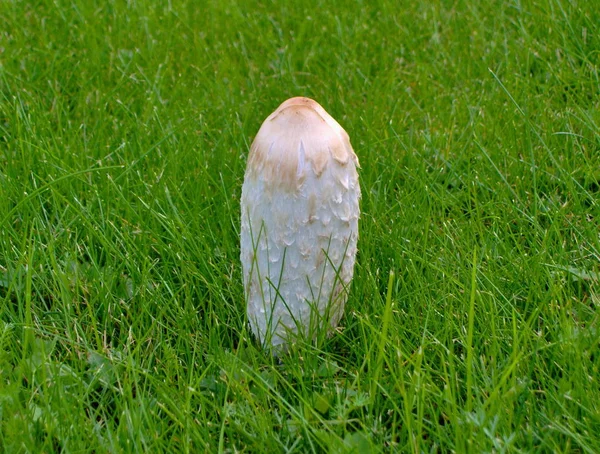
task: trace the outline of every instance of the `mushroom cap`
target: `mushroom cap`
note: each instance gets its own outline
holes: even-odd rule
[[[312,337],[315,329],[335,327],[342,315],[352,277],[357,249],[360,190],[357,171],[358,160],[351,146],[347,133],[316,101],[298,96],[285,101],[264,121],[251,147],[242,191],[241,206],[241,258],[248,317],[251,329],[263,345],[284,348],[291,339],[290,334],[299,333]]]

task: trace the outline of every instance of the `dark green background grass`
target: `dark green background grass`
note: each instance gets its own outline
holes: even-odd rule
[[[322,2],[225,1],[4,1],[0,2],[0,442],[6,452],[155,452],[159,451],[326,452],[600,452],[600,289],[600,79],[600,10],[592,2],[544,1]],[[287,97],[306,95],[320,102],[347,130],[361,162],[362,210],[358,264],[341,331],[320,346],[300,345],[279,363],[258,349],[247,332],[238,253],[239,200],[248,147],[263,119]]]

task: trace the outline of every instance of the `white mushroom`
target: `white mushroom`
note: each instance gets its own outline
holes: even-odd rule
[[[303,96],[286,100],[264,121],[250,149],[241,198],[241,258],[248,317],[251,329],[264,346],[274,346],[275,353],[285,348],[297,333],[312,339],[319,330],[334,328],[341,318],[353,273],[357,248],[360,188],[357,175],[358,160],[351,146],[347,132],[316,102]]]

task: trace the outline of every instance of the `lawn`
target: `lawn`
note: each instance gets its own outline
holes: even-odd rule
[[[591,2],[559,0],[519,1],[289,1],[3,0],[0,4],[0,450],[4,452],[474,452],[600,452],[600,10]],[[263,120],[286,98],[300,95],[316,99],[348,132],[361,164],[362,209],[357,264],[346,312],[335,335],[316,345],[299,343],[279,361],[260,349],[247,328],[239,255],[239,203],[249,145]]]

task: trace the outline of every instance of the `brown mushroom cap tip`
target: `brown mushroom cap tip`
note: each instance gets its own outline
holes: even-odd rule
[[[283,102],[263,123],[251,147],[248,164],[248,176],[253,177],[260,175],[275,186],[294,191],[298,189],[303,182],[309,166],[318,177],[332,159],[344,167],[350,160],[358,167],[358,160],[351,146],[348,135],[335,119],[328,114],[316,101],[305,97],[294,97]]]

